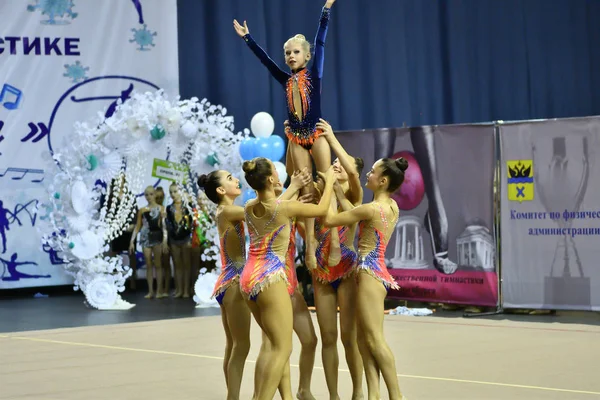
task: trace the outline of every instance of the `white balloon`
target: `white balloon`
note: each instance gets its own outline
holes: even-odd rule
[[[251,130],[255,137],[260,138],[265,138],[269,137],[273,133],[275,126],[274,120],[272,116],[268,113],[264,112],[259,112],[252,117],[251,124]]]
[[[278,161],[274,162],[273,163],[279,176],[280,182],[281,180],[282,185],[284,184],[286,180],[288,175],[287,176],[286,166],[282,163]]]

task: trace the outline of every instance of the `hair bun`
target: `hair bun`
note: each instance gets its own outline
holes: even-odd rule
[[[301,34],[297,34],[292,38],[298,40],[305,41],[306,39],[305,35]]]
[[[252,160],[248,161],[244,161],[242,169],[247,174],[252,173],[256,168],[256,162]]]
[[[197,181],[199,186],[203,188],[205,188],[208,182],[209,176],[205,174],[201,174],[203,175],[199,176]]]
[[[407,160],[405,158],[401,157],[395,160],[395,162],[396,166],[403,172],[407,169],[409,165]]]

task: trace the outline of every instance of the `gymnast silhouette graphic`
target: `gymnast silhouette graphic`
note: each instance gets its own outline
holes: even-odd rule
[[[17,270],[17,267],[24,265],[38,265],[34,262],[17,262],[18,253],[13,253],[10,260],[6,260],[0,257],[0,261],[4,264],[4,270],[2,276],[2,281],[17,281],[22,278],[26,279],[33,278],[35,279],[40,278],[50,278],[52,275],[34,275],[23,273]],[[8,271],[8,276],[5,275]]]

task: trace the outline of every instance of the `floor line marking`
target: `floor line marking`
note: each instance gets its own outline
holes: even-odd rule
[[[63,341],[48,339],[13,336],[2,336],[1,337],[16,340],[29,341],[87,347],[137,352],[179,356],[217,360],[223,360],[223,357],[205,355],[145,349],[87,343]],[[597,395],[600,395],[600,392],[546,387],[505,383],[481,381],[463,379],[436,377],[402,374],[397,374],[397,376],[403,378],[441,381],[494,386],[518,388],[523,389],[558,392]],[[256,363],[256,360],[246,360],[247,363]],[[298,369],[300,367],[294,364],[289,365]],[[339,369],[339,371],[346,372],[350,371],[346,369]],[[316,366],[314,368],[322,370],[324,367]]]

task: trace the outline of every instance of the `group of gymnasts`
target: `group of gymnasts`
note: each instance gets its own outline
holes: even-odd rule
[[[224,371],[229,399],[238,399],[244,366],[250,344],[250,313],[262,330],[262,346],[256,363],[253,400],[271,400],[278,390],[283,399],[292,399],[289,361],[292,349],[292,332],[296,331],[301,343],[299,388],[296,395],[298,399],[313,399],[310,388],[316,345],[316,335],[308,309],[298,286],[295,269],[296,231],[303,237],[305,245],[305,263],[312,276],[317,317],[321,334],[323,363],[330,399],[338,399],[337,313],[339,308],[341,337],[353,385],[352,399],[363,399],[362,377],[365,372],[369,399],[380,399],[380,374],[384,380],[391,400],[403,399],[398,383],[394,357],[383,335],[384,301],[388,290],[399,288],[385,266],[385,250],[399,216],[397,204],[390,196],[403,182],[408,163],[405,159],[379,159],[367,174],[366,187],[374,193],[373,202],[364,203],[360,177],[363,167],[362,159],[348,154],[336,138],[330,124],[321,118],[321,85],[325,41],[333,0],[327,0],[322,10],[313,53],[304,35],[295,35],[284,44],[284,57],[290,72],[281,70],[256,43],[251,36],[246,22],[242,25],[234,19],[234,29],[283,87],[286,94],[288,114],[285,130],[288,141],[286,164],[290,184],[285,192],[274,164],[264,157],[243,162],[244,178],[257,194],[242,207],[233,204],[241,192],[240,181],[228,171],[218,170],[199,178],[198,183],[209,199],[218,205],[215,217],[220,237],[222,270],[213,294],[220,304],[227,341],[224,360]],[[249,235],[249,249],[246,255],[245,226]],[[358,226],[358,249],[353,245]],[[331,151],[338,157],[331,163]],[[318,174],[312,174],[313,160]]]

